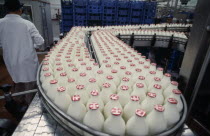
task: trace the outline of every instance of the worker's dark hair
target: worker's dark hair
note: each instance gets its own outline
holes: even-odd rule
[[[23,6],[22,2],[21,4],[19,0],[5,0],[4,7],[6,8],[7,12],[14,12],[20,10]]]

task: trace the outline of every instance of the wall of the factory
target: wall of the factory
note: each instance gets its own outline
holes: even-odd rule
[[[61,7],[61,1],[59,0],[50,0],[51,10],[52,25],[53,27],[53,36],[54,40],[58,40],[59,39],[60,31],[60,23]]]

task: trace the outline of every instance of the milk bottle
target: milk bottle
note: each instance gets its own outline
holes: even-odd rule
[[[156,95],[155,93],[148,92],[150,93],[147,93],[147,96],[143,102],[142,100],[141,107],[143,109],[148,113],[151,111],[153,111],[151,110],[155,107],[153,106],[157,104],[157,100]]]
[[[151,90],[155,84],[161,84],[161,78],[157,77],[154,77],[150,84],[149,83],[148,91],[152,91]]]
[[[163,89],[166,89],[170,83],[171,81],[170,77],[171,79],[171,75],[167,73],[165,73],[161,81],[162,82],[161,86],[162,84]]]
[[[168,86],[164,91],[164,93],[163,93],[165,98],[167,98],[171,93],[172,95],[172,90],[174,89],[178,89],[178,82],[174,81],[171,81],[171,82]]]
[[[112,108],[111,113],[111,115],[105,120],[103,129],[105,133],[107,133],[113,135],[118,135],[122,136],[125,135],[125,123],[121,116],[122,113],[120,108],[114,107],[116,108]]]
[[[57,87],[58,89],[58,81],[54,79],[55,80],[51,80],[49,86],[46,86],[47,89],[45,90],[48,97],[53,101],[55,100],[55,98],[58,94]]]
[[[119,96],[119,101],[123,108],[129,101],[130,97],[130,95],[128,89],[129,91],[129,87],[125,85],[121,85],[123,86],[120,86],[120,90],[118,94]]]
[[[57,105],[62,111],[67,112],[67,110],[70,104],[71,100],[69,95],[65,92],[66,88],[64,87],[59,87],[58,89],[57,87],[57,92],[58,92],[56,96],[55,95],[55,100],[54,101],[55,105]]]
[[[102,87],[101,96],[102,101],[103,99],[104,104],[108,103],[109,99],[109,97],[112,93],[113,95],[113,90],[111,90],[111,84],[107,83],[104,83]]]
[[[131,117],[128,121],[126,125],[126,134],[130,136],[144,136],[148,135],[149,131],[148,125],[146,121],[146,113],[145,111],[140,109],[136,109],[135,115]]]
[[[177,103],[178,103],[176,99],[174,98],[168,98],[166,104],[164,105],[165,109],[164,114],[164,118],[165,118],[167,122],[167,126],[170,127],[172,126],[179,121],[180,117],[179,111],[178,111],[177,107]]]
[[[96,79],[94,78],[90,78],[89,80],[89,84],[87,86],[86,91],[88,91],[89,96],[91,92],[91,91],[96,90],[100,91],[100,88],[98,84],[96,83]]]
[[[95,90],[91,91],[90,94],[91,96],[87,103],[86,108],[87,106],[87,110],[89,108],[89,104],[93,103],[94,102],[98,103],[99,105],[99,109],[102,111],[104,107],[104,104],[101,98],[100,99],[99,91]]]
[[[155,93],[156,93],[156,100],[157,104],[161,104],[159,105],[163,104],[164,100],[164,98],[162,94],[162,86],[158,84],[155,84],[151,90],[150,92]]]
[[[164,110],[165,110],[163,106],[161,105],[155,105],[154,108],[150,114],[149,113],[146,119],[147,122],[149,127],[149,134],[153,135],[156,134],[160,133],[167,129],[167,122],[164,117]]]
[[[121,109],[122,111],[122,107],[120,103],[119,102],[119,96],[116,94],[111,94],[110,96],[110,100],[104,107],[104,114],[105,118],[108,118],[109,115],[111,115],[111,112],[110,112],[112,108],[117,107]]]
[[[173,93],[167,98],[175,98],[177,101],[177,108],[179,112],[181,112],[183,108],[183,104],[181,98],[181,94],[182,94],[180,90],[176,89],[173,89],[172,91]],[[166,98],[166,100],[167,100],[167,99]]]
[[[123,111],[123,117],[126,123],[133,115],[135,115],[136,108],[137,109],[141,108],[140,107],[139,100],[140,100],[139,96],[131,96],[129,103],[126,104]]]
[[[146,89],[144,86],[144,84],[140,83],[136,83],[133,87],[133,93],[132,91],[131,96],[134,96],[132,95],[140,97],[140,102],[142,102],[146,97],[147,90]]]
[[[96,130],[101,131],[102,131],[104,121],[104,117],[100,111],[99,108],[99,104],[97,103],[92,103],[90,104],[89,105],[89,109],[85,116],[83,120],[83,123],[89,127],[90,127]],[[90,134],[86,133],[83,134],[86,136],[91,136]]]
[[[85,91],[85,86],[83,85],[76,85],[75,91],[74,95],[80,95],[81,101],[85,106],[89,98],[89,96],[86,90]]]

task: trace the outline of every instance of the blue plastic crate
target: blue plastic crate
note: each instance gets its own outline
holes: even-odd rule
[[[87,2],[89,1],[85,0],[73,0],[73,5],[76,6],[87,6],[88,3]]]
[[[115,16],[104,16],[103,15],[102,20],[109,21],[114,21],[115,20]]]
[[[82,14],[86,14],[86,8],[74,8],[74,13],[76,13],[79,14],[77,13]]]
[[[143,18],[132,18],[131,21],[133,23],[140,23],[142,19]]]
[[[128,1],[118,1],[117,3],[117,7],[120,8],[130,8],[130,2]]]
[[[112,9],[103,9],[103,14],[116,14],[116,9],[114,8]]]
[[[145,2],[143,1],[131,1],[131,9],[143,9],[144,8]]]
[[[63,31],[65,32],[69,32],[72,26],[68,26],[70,27],[63,27]]]
[[[100,6],[93,5],[89,5],[88,8],[88,13],[95,14],[100,14],[102,11],[102,7]]]
[[[88,18],[88,20],[101,20],[101,16],[99,15],[95,16],[97,15],[89,15]]]
[[[144,12],[142,11],[131,11],[131,16],[143,16],[144,14]]]
[[[120,22],[128,22],[129,21],[129,17],[118,17],[117,21]]]
[[[129,15],[129,10],[118,10],[118,15],[123,15],[124,16]]]
[[[103,0],[101,4],[103,6],[101,7],[108,8],[115,8],[117,5],[117,1],[114,0],[112,1]]]
[[[63,15],[62,18],[64,20],[72,20],[73,18],[73,16],[71,15]]]
[[[146,24],[153,24],[154,23],[154,19],[145,19],[144,22]]]
[[[87,20],[74,20],[74,24],[73,22],[74,26],[86,26],[87,24]]]
[[[114,21],[103,21],[102,24],[104,26],[116,25],[116,22]]]
[[[71,8],[62,8],[62,13],[65,14],[72,14],[73,13],[73,9]]]
[[[86,20],[87,18],[87,16],[85,15],[74,15],[74,20]]]
[[[68,6],[72,5],[72,1],[68,0],[61,0],[61,5],[64,6]]]
[[[73,20],[69,20],[67,21],[63,20],[62,24],[64,25],[62,26],[72,26],[73,24]]]

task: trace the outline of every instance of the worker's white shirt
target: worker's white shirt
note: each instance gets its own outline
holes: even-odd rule
[[[35,51],[35,45],[42,45],[44,42],[44,40],[32,22],[23,19],[18,15],[12,14],[8,14],[2,19],[0,19],[0,45],[3,49],[3,57],[7,68],[12,78],[15,83],[36,81],[36,76],[39,64],[36,52]]]

